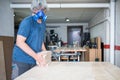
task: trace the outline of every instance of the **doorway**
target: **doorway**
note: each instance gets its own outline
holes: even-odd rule
[[[67,39],[68,45],[73,45],[74,42],[77,42],[81,47],[81,43],[82,37],[81,36],[83,32],[83,26],[68,26],[67,31]]]

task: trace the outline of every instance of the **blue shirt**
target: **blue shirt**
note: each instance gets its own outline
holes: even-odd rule
[[[33,16],[28,16],[30,17],[25,18],[21,23],[19,27],[18,33],[16,34],[21,35],[25,37],[26,37],[26,41],[25,41],[29,46],[29,47],[37,53],[41,51],[42,45],[44,39],[44,35],[46,27],[45,22],[39,23],[37,23],[33,18]],[[22,50],[17,46],[16,47],[16,43],[13,49],[13,61],[17,61],[26,63],[35,64],[35,60],[30,56]]]

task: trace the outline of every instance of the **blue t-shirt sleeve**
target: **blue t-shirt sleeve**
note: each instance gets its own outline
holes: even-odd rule
[[[23,20],[20,25],[19,28],[18,33],[16,34],[21,35],[27,38],[29,36],[30,30],[30,25],[29,24],[31,23],[25,20]]]

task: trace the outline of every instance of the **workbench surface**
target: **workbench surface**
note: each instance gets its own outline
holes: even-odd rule
[[[16,80],[120,80],[120,68],[119,68],[115,66],[110,63],[106,62],[53,62],[47,67],[42,67],[36,66],[31,69],[15,79]]]

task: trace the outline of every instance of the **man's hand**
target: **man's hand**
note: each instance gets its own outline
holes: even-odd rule
[[[38,65],[43,67],[46,66],[45,57],[44,59],[45,55],[44,54],[38,53],[35,60],[36,60],[36,61]]]

